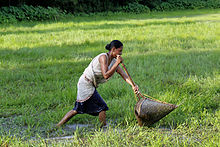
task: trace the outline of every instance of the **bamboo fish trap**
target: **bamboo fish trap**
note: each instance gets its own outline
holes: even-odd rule
[[[135,115],[138,122],[139,126],[144,126],[142,125],[149,126],[155,123],[164,117],[179,106],[172,104],[171,104],[157,100],[152,97],[148,95],[142,95],[139,91],[137,94],[138,100],[135,106]],[[133,87],[134,85],[134,83],[129,74],[124,64],[122,62],[122,65],[129,78],[132,83]]]

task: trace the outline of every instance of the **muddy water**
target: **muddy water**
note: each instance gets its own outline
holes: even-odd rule
[[[71,138],[71,137],[77,129],[83,129],[85,131],[90,131],[96,128],[97,130],[97,126],[94,124],[70,124],[64,125],[60,128],[59,129],[55,129],[51,126],[55,126],[55,124],[48,124],[37,126],[36,125],[30,126],[25,125],[25,123],[21,121],[23,120],[22,116],[18,116],[14,115],[16,116],[4,117],[0,117],[0,136],[15,136],[19,138],[21,137],[22,138],[25,140],[30,140],[28,139],[34,140],[38,138],[43,138],[47,139],[48,138],[52,138],[59,139],[58,135],[59,136],[64,139],[67,138]],[[107,123],[111,124],[113,123],[109,122]]]
[[[50,126],[55,126],[55,124],[53,124],[45,126],[28,126],[24,124],[21,123],[22,116],[12,116],[10,117],[0,117],[0,136],[11,136],[11,137],[15,136],[20,138],[21,137],[25,139],[26,140],[32,139],[34,140],[40,137],[40,138],[44,138],[62,136],[72,136],[75,130],[84,128],[89,131],[90,129],[94,128],[94,125],[88,124],[73,124],[65,125],[61,128],[56,130],[56,129],[51,131]]]
[[[35,126],[31,128],[27,126],[21,125],[23,124],[18,123],[19,115],[18,117],[0,118],[0,136],[15,136],[24,138],[26,140],[38,141],[43,139],[49,142],[54,142],[52,141],[59,142],[63,142],[67,141],[69,142],[73,141],[74,136],[74,132],[79,129],[87,132],[88,131],[92,131],[97,130],[97,126],[93,124],[68,124],[57,130],[55,130],[49,133],[47,131],[48,127],[35,127]],[[201,141],[197,139],[192,137],[182,136],[179,134],[175,133],[175,129],[174,131],[173,128],[165,127],[158,127],[160,128],[155,128],[155,131],[158,131],[162,133],[162,134],[166,134],[173,137],[177,137],[181,139],[180,140],[184,141],[186,140],[190,142],[201,142]],[[124,133],[124,130],[117,127],[116,128],[117,124],[116,122],[108,122],[108,125],[109,123],[111,130],[112,128],[116,131],[120,133]],[[108,128],[106,128],[101,131],[106,132],[108,132]],[[39,134],[40,138],[36,136],[38,136]]]
[[[73,129],[71,130],[76,130],[78,128],[83,128],[92,127],[92,125],[90,124],[69,124],[71,125],[66,125],[66,128]]]
[[[67,134],[70,134],[66,136],[56,137],[51,137],[44,140],[51,141],[56,141],[69,140],[74,138],[74,135],[69,135],[72,134],[73,134],[74,131],[78,129],[83,129],[83,128],[91,130],[92,129],[94,129],[94,126],[90,124],[67,124],[69,125],[65,125],[62,129],[63,130],[66,132],[69,132],[67,131],[72,132]]]

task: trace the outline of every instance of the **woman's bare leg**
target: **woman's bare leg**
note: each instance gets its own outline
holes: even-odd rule
[[[67,122],[74,116],[77,114],[77,111],[73,110],[71,110],[67,113],[66,114],[62,119],[56,126],[59,127]]]
[[[101,127],[105,126],[107,124],[106,121],[106,111],[101,111],[99,114],[99,119],[101,123]]]

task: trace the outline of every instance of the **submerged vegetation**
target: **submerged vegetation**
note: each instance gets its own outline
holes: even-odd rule
[[[219,104],[220,76],[220,9],[214,10],[205,10],[165,12],[158,12],[146,14],[117,14],[105,16],[96,15],[88,17],[84,16],[69,18],[59,21],[35,22],[24,22],[8,25],[4,24],[0,25],[0,134],[0,145],[22,146],[35,145],[42,146],[47,144],[73,146],[148,146],[218,146],[219,142],[220,116]],[[141,91],[160,100],[175,104],[180,104],[180,107],[151,127],[138,127],[134,114],[134,106],[136,102],[131,87],[124,82],[120,76],[116,75],[107,83],[102,85],[98,88],[100,95],[104,98],[110,109],[106,114],[110,125],[107,130],[99,130],[97,117],[86,115],[77,115],[68,122],[67,126],[73,124],[91,124],[91,127],[72,129],[65,127],[51,132],[49,131],[63,116],[68,111],[74,107],[73,103],[76,99],[76,86],[78,79],[93,57],[100,53],[105,52],[104,46],[114,39],[121,40],[124,45],[123,56],[126,66],[134,81],[138,84]],[[71,139],[61,141],[44,139],[46,138],[73,135]]]

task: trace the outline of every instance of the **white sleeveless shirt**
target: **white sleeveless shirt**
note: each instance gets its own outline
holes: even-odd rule
[[[107,79],[104,78],[101,71],[101,65],[99,61],[100,56],[105,55],[106,55],[108,62],[108,57],[107,53],[101,53],[92,60],[89,65],[84,71],[80,78],[79,79],[77,86],[77,102],[83,102],[89,99],[93,94],[95,90],[98,86],[100,84],[107,82],[111,77]],[[115,64],[116,60],[114,57],[108,67],[108,70],[110,70],[114,64]]]

